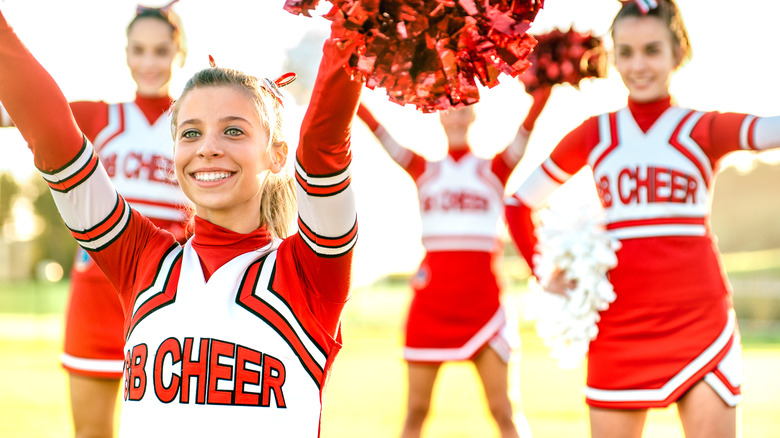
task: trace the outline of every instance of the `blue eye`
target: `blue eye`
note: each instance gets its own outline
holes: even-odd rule
[[[237,136],[243,134],[243,132],[241,129],[233,127],[229,127],[231,128],[227,128],[224,132],[226,135],[233,136]]]

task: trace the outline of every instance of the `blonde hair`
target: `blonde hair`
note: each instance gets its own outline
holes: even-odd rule
[[[175,133],[179,108],[179,102],[193,89],[206,87],[229,86],[234,86],[246,93],[254,102],[263,125],[269,139],[267,150],[273,148],[284,146],[282,110],[281,102],[257,78],[232,69],[217,67],[212,67],[197,72],[185,85],[180,98],[173,104],[171,121],[172,132],[175,139]],[[266,225],[271,235],[280,238],[286,237],[291,233],[296,212],[296,193],[292,177],[285,172],[275,173],[269,172],[263,185],[260,211],[262,223]]]
[[[614,19],[610,29],[611,36],[614,42],[614,29],[616,24],[622,19],[628,17],[642,17],[647,16],[654,17],[662,21],[669,30],[672,37],[672,42],[674,47],[680,50],[680,58],[677,67],[679,67],[692,58],[692,50],[686,28],[684,24],[679,10],[674,0],[658,0],[658,6],[650,10],[646,13],[643,13],[635,2],[625,2]]]

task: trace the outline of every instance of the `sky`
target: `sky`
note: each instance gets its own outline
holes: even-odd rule
[[[779,115],[780,89],[780,58],[776,55],[780,34],[776,21],[780,14],[780,3],[775,0],[677,0],[692,42],[693,60],[674,75],[671,92],[680,105],[699,109]],[[103,100],[111,102],[133,100],[135,88],[124,60],[125,30],[138,2],[123,0],[0,0],[0,9],[35,56],[53,76],[69,100]],[[220,66],[236,68],[258,76],[274,78],[294,67],[299,74],[298,89],[306,86],[318,63],[319,49],[330,23],[320,17],[296,17],[283,10],[284,0],[182,0],[174,7],[183,20],[189,51],[184,67],[174,73],[171,93],[175,96],[193,72],[206,67],[209,53]],[[369,283],[387,274],[413,272],[423,255],[419,239],[420,228],[415,187],[410,178],[390,160],[365,126],[357,120],[353,130],[353,180],[358,206],[360,235],[355,257],[355,278],[358,285]],[[580,87],[557,86],[538,121],[525,156],[508,183],[508,191],[513,191],[530,171],[545,158],[563,136],[588,117],[625,106],[627,93],[613,67],[609,69],[607,78],[583,82]],[[481,90],[481,101],[475,106],[477,117],[469,139],[476,154],[491,157],[512,139],[532,100],[517,80],[503,75],[500,86]],[[431,159],[445,155],[445,138],[436,116],[389,102],[383,90],[364,90],[363,101],[401,144]],[[530,31],[542,33],[555,27],[595,32],[611,45],[607,32],[620,3],[616,0],[547,0]],[[0,170],[11,169],[22,179],[33,175],[32,157],[15,129],[0,129],[0,145],[3,149]],[[288,141],[294,146],[304,107],[291,98],[286,108]],[[562,204],[592,190],[587,183],[564,189],[555,199]],[[747,170],[755,158],[739,154],[728,163]],[[780,161],[776,152],[759,156],[765,161]],[[146,6],[163,6],[166,1],[148,1]],[[323,0],[321,9],[326,10],[331,4]]]

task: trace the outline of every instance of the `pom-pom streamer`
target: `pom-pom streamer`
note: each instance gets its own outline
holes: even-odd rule
[[[501,72],[515,78],[530,67],[528,57],[537,41],[527,33],[531,22],[543,5],[542,0],[332,0],[333,8],[325,17],[341,12],[345,18],[345,27],[351,31],[356,44],[347,68],[355,75],[361,77],[369,88],[385,88],[391,101],[401,105],[412,104],[425,113],[473,104],[479,100],[477,81],[483,86],[494,87]],[[292,13],[310,16],[320,0],[286,0],[285,9]]]
[[[541,226],[537,229],[538,243],[538,253],[535,259],[535,271],[538,281],[532,282],[526,301],[526,314],[529,319],[536,320],[537,333],[551,349],[551,356],[557,359],[562,368],[576,367],[587,353],[590,341],[596,338],[598,331],[599,312],[606,310],[616,297],[612,286],[607,277],[607,272],[618,264],[615,252],[620,247],[620,243],[607,235],[602,224],[602,214],[584,205],[578,212],[562,214],[552,209],[540,210]],[[574,285],[564,296],[546,291],[545,287],[556,272],[563,272],[566,281]],[[576,217],[578,221],[572,222],[571,217]]]
[[[602,78],[606,76],[607,64],[607,57],[602,38],[594,36],[589,32],[581,33],[571,29],[565,32],[557,28],[547,33],[533,36],[538,40],[537,46],[528,58],[532,65],[520,78],[529,93],[543,86],[550,87],[557,84],[569,83],[578,89],[580,81],[586,78]]]

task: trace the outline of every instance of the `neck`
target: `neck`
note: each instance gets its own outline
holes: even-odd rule
[[[241,234],[247,234],[257,229],[261,226],[260,210],[259,205],[256,210],[256,214],[238,214],[234,211],[217,211],[205,209],[196,206],[196,216],[213,224],[230,231]]]
[[[136,95],[142,97],[150,99],[168,97],[170,88],[169,85],[167,85],[157,90],[152,92],[143,91],[139,90],[136,91]]]

